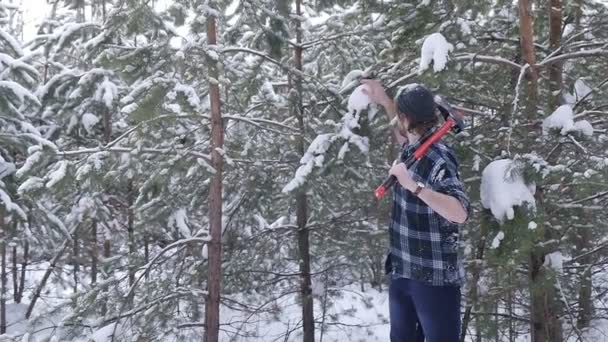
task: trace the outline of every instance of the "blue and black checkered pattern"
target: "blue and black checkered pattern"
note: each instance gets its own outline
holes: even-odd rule
[[[452,223],[435,212],[416,196],[404,188],[397,182],[393,188],[393,200],[392,217],[390,225],[390,249],[386,264],[386,271],[394,277],[401,277],[415,280],[434,286],[461,286],[464,280],[464,272],[459,249],[459,224]],[[457,198],[469,214],[471,205],[458,175],[458,164],[453,151],[442,142],[438,141],[430,147],[427,153],[410,167],[414,181],[424,183],[426,187]],[[402,148],[401,160],[405,161],[419,146],[420,142]],[[436,129],[431,129],[419,141],[432,134]]]

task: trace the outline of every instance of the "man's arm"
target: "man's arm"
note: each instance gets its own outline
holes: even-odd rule
[[[463,205],[459,198],[436,191],[430,188],[426,187],[418,195],[418,197],[437,213],[449,221],[460,224],[464,223],[467,219],[468,214],[467,210]],[[392,167],[388,174],[396,176],[398,181],[403,187],[411,192],[415,191],[417,187],[417,183],[412,178],[404,163],[399,163]]]
[[[399,130],[396,126],[397,115],[397,111],[396,106],[394,102],[386,93],[384,89],[378,80],[370,79],[364,79],[360,82],[368,87],[363,89],[363,93],[369,97],[371,101],[384,107],[386,113],[389,121],[389,124],[392,128],[393,133],[399,145],[403,145],[403,143],[407,142],[407,138],[399,133]]]

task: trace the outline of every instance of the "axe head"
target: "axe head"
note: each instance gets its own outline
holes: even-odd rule
[[[434,95],[434,100],[439,110],[442,114],[445,120],[452,118],[456,124],[453,126],[453,130],[456,134],[462,131],[466,128],[463,118],[462,112],[454,108],[442,97],[438,95]]]

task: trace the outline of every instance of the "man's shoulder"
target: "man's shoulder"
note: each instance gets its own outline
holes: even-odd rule
[[[453,148],[446,144],[442,141],[438,141],[432,145],[427,154],[428,154],[429,158],[433,160],[434,163],[442,164],[447,163],[458,165],[458,162]]]

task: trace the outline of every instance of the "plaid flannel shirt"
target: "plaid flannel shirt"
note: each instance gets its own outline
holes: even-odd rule
[[[416,196],[404,188],[397,182],[393,188],[393,199],[392,216],[389,229],[390,233],[390,250],[385,264],[386,272],[393,276],[411,279],[435,286],[461,286],[464,280],[464,271],[461,259],[459,239],[459,224],[452,223],[435,212]],[[458,175],[458,163],[451,148],[439,141],[430,147],[426,154],[409,168],[414,181],[423,183],[432,190],[455,197],[461,202],[466,211],[470,214],[470,203]],[[420,141],[434,133],[437,129],[431,129],[416,143],[402,148],[401,161],[405,161],[420,145]]]

